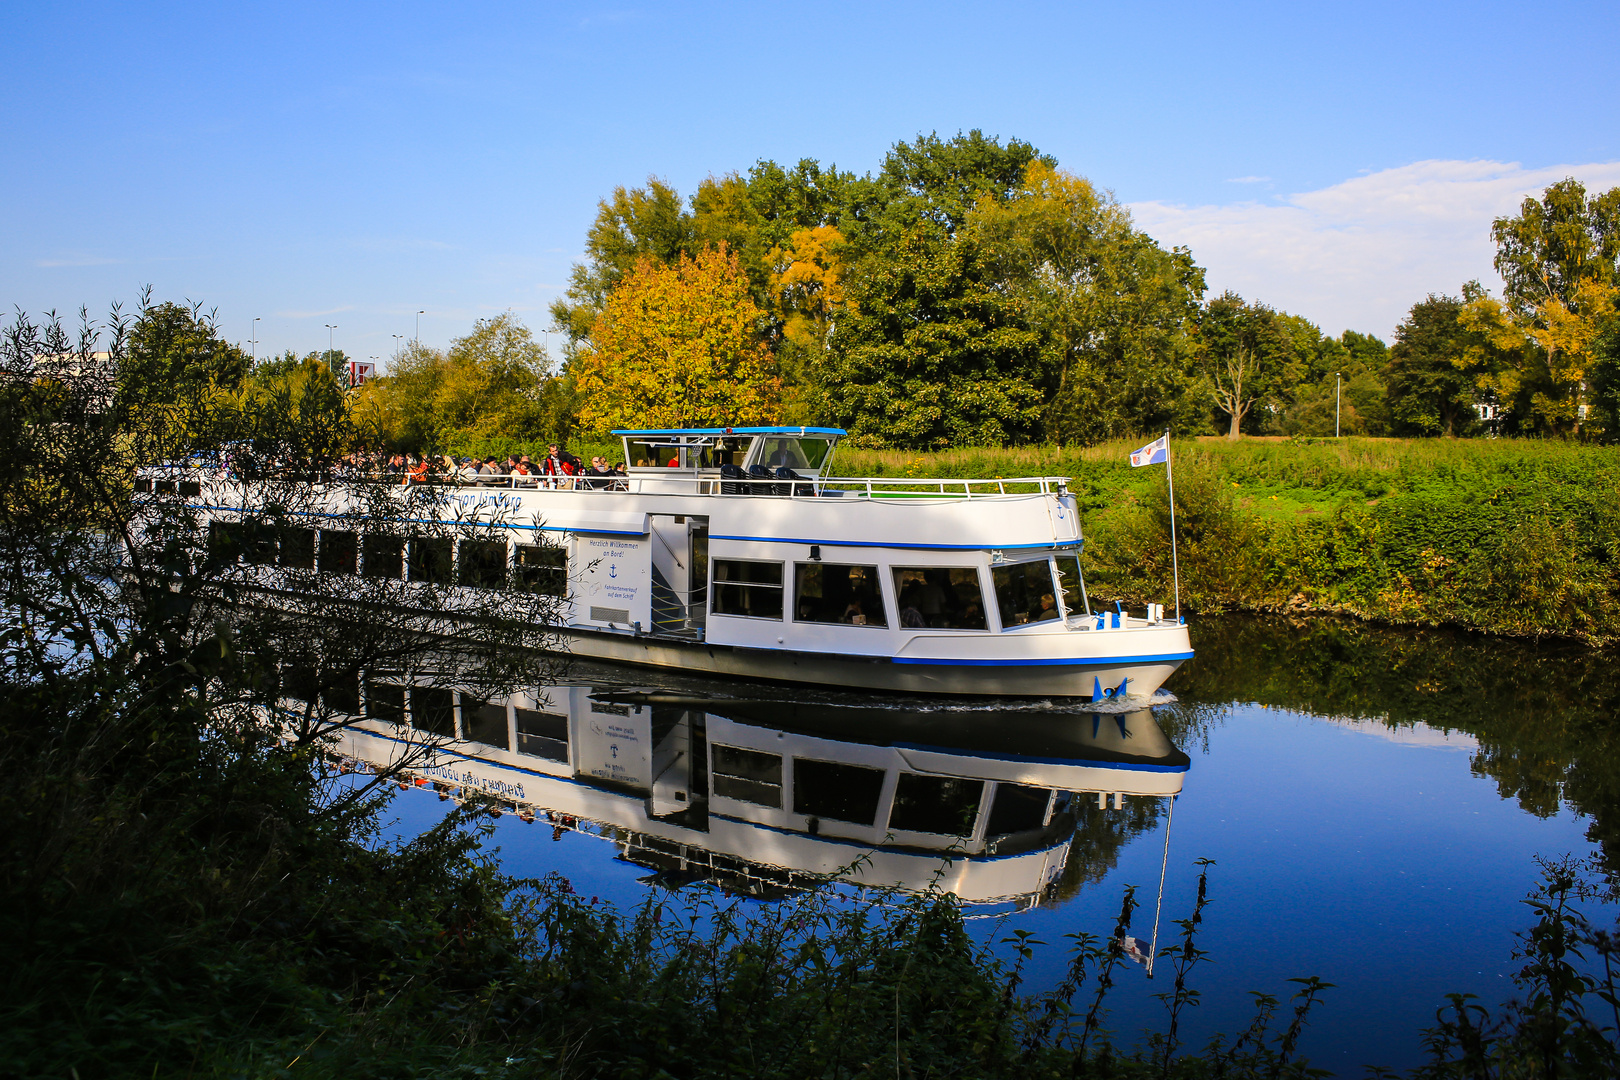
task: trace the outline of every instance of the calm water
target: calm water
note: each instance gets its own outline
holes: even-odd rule
[[[1192,1017],[1189,1045],[1247,1023],[1250,989],[1288,997],[1290,977],[1317,975],[1337,985],[1314,1016],[1302,1049],[1318,1065],[1356,1076],[1366,1064],[1414,1065],[1419,1035],[1449,991],[1470,991],[1493,1003],[1511,996],[1513,934],[1528,922],[1522,896],[1537,883],[1536,856],[1593,855],[1620,842],[1620,754],[1615,727],[1620,678],[1613,656],[1436,633],[1407,633],[1334,623],[1228,619],[1195,624],[1196,657],[1168,685],[1175,699],[1135,713],[1102,715],[1039,701],[1000,705],[882,700],[600,669],[574,671],[579,688],[521,698],[511,750],[574,760],[528,781],[527,800],[570,812],[570,829],[503,817],[494,833],[505,868],[516,876],[564,872],[579,891],[631,907],[653,890],[703,877],[768,898],[792,883],[782,868],[821,871],[881,841],[884,821],[921,827],[877,869],[903,881],[939,865],[924,849],[948,831],[1002,837],[993,856],[955,861],[951,880],[971,901],[975,932],[991,943],[1025,928],[1050,945],[1038,952],[1031,987],[1055,983],[1063,966],[1065,933],[1109,934],[1126,883],[1140,887],[1133,934],[1149,936],[1168,839],[1160,945],[1191,907],[1198,858],[1214,859],[1202,946],[1214,957],[1193,978],[1205,998]],[[1113,1000],[1112,1026],[1128,1042],[1143,1027],[1159,1028],[1167,966],[1153,982],[1133,967]],[[629,818],[654,812],[689,843],[712,848],[702,873]],[[446,805],[421,788],[392,804],[402,835],[437,819]],[[801,795],[773,793],[772,754],[835,763],[796,771]],[[800,797],[819,813],[813,836],[786,813],[736,809]],[[1143,794],[1099,810],[1095,792],[1180,789],[1174,800]],[[1085,794],[1046,793],[1067,783]]]

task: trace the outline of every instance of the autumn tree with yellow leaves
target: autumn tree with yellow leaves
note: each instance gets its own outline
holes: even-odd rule
[[[598,433],[621,427],[700,427],[770,423],[777,418],[781,386],[759,328],[765,315],[751,298],[748,280],[734,254],[725,243],[667,263],[644,257],[612,290],[570,366],[579,407],[577,424],[581,432]]]

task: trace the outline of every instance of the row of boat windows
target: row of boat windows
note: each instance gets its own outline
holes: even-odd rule
[[[559,547],[436,537],[405,539],[389,535],[325,529],[272,526],[258,523],[217,521],[210,523],[209,546],[212,556],[222,561],[318,570],[323,572],[487,588],[512,588],[558,596],[567,595],[566,551]]]
[[[779,562],[715,559],[712,611],[716,614],[783,620],[785,610],[792,610],[794,621],[888,627],[892,612],[901,627],[985,631],[987,627],[980,572],[974,567],[890,567],[894,601],[892,610],[884,599],[879,566],[814,562],[793,564],[790,609],[785,564]],[[1065,609],[1074,614],[1084,610],[1078,558],[1069,555],[991,567],[991,579],[1003,629],[1061,618]]]
[[[792,813],[864,826],[876,825],[886,771],[876,767],[793,757]],[[984,780],[900,772],[887,824],[888,830],[956,836],[970,836],[983,796]],[[779,810],[783,809],[784,756],[716,743],[712,747],[711,791],[715,795]],[[1053,794],[1049,789],[1002,782],[996,789],[985,835],[998,836],[1038,829],[1047,824]]]

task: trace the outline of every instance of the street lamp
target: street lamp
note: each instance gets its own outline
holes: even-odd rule
[[[425,309],[417,311],[415,343],[419,349],[420,343],[420,315],[425,313]]]
[[[396,350],[395,357],[397,358],[402,355],[403,349],[403,335],[393,334],[392,336],[396,342]]]
[[[250,331],[250,345],[252,348],[252,359],[256,365],[256,346],[257,342],[256,335],[256,326],[257,322],[261,321],[261,317],[257,317],[252,320]]]
[[[1340,389],[1342,377],[1342,373],[1336,371],[1335,416],[1335,438],[1340,437]]]
[[[336,324],[324,324],[329,330],[329,345],[328,354],[326,358],[329,365],[331,361],[331,355],[333,351],[333,340],[336,328]]]

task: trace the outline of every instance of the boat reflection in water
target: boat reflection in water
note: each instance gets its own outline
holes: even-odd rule
[[[816,885],[833,875],[853,885],[921,890],[935,884],[967,901],[1037,905],[1064,870],[1082,800],[1120,808],[1128,796],[1166,797],[1180,792],[1189,758],[1169,742],[1146,707],[1120,713],[880,708],[702,697],[672,692],[566,685],[491,703],[445,690],[368,680],[366,716],[345,731],[339,753],[374,766],[407,764],[406,775],[451,797],[480,796],[557,828],[575,828],[613,838],[621,858],[654,871],[645,881],[673,887],[706,880],[733,892],[767,898]]]

